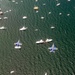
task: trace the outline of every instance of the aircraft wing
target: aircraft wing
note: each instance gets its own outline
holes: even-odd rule
[[[18,43],[14,43],[14,45],[22,45],[22,43],[16,42]]]
[[[47,48],[51,50],[52,50],[52,47]]]
[[[59,48],[54,47],[53,50],[57,50]]]
[[[17,43],[14,43],[15,46]]]
[[[49,51],[55,53],[55,51],[53,50]]]

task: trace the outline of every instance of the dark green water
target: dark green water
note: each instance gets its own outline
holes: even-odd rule
[[[72,0],[69,2],[66,0],[59,0],[58,2],[54,0],[38,0],[38,2],[35,2],[35,0],[23,0],[23,2],[20,1],[22,0],[17,0],[15,1],[19,3],[17,4],[16,4],[10,0],[3,0],[1,1],[0,2],[0,6],[2,9],[2,11],[6,13],[4,15],[0,15],[0,18],[1,16],[2,20],[0,20],[0,27],[3,26],[7,27],[7,30],[0,30],[0,75],[11,75],[10,72],[10,71],[14,70],[15,72],[14,71],[13,75],[45,75],[45,72],[47,72],[47,75],[75,75],[75,68],[74,70],[75,64],[75,1],[73,0]],[[38,45],[35,43],[36,41],[41,39],[45,40],[47,38],[52,38],[53,40],[52,42],[44,44],[40,44]],[[19,38],[22,43],[22,49],[20,50],[15,50],[14,48],[14,44]],[[54,43],[58,49],[55,53],[50,53],[48,49],[48,47],[52,45]],[[25,31],[19,31],[19,27],[20,29],[24,25],[29,28]],[[36,4],[39,8],[39,11],[40,12],[36,13],[33,8]],[[7,20],[3,20],[3,16],[4,18],[5,16],[9,18]],[[23,16],[27,16],[27,19],[23,20],[22,18]],[[56,6],[56,5],[59,1],[61,4],[60,6]],[[51,29],[50,27],[55,25],[55,29]],[[44,16],[44,18],[42,21],[41,16]],[[6,12],[8,10],[12,10],[10,11],[12,12]],[[47,5],[43,5],[44,2]],[[48,14],[48,12],[51,12],[51,14]],[[62,13],[62,15],[59,15],[59,13]],[[67,16],[67,14],[70,14],[70,16]],[[35,29],[38,29],[38,31],[35,31]]]

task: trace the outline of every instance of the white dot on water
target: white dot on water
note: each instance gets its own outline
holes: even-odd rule
[[[10,12],[8,10],[5,12]]]
[[[18,2],[15,2],[15,4],[18,4]]]
[[[62,15],[62,13],[59,13],[59,15]]]
[[[43,5],[46,5],[44,2]]]
[[[36,13],[40,12],[38,11],[37,9]]]
[[[44,19],[44,17],[41,17],[41,19]]]
[[[55,0],[57,1],[59,0]]]
[[[70,16],[70,14],[67,14],[67,16]]]
[[[47,75],[47,73],[44,74]]]
[[[37,2],[39,0],[34,0]]]
[[[51,29],[54,29],[56,27],[52,26],[51,25]]]
[[[9,11],[11,11],[10,9]]]
[[[21,2],[23,2],[22,0]]]
[[[68,0],[66,1],[70,1],[72,0]]]
[[[0,21],[2,19],[0,16]]]
[[[59,6],[60,4],[61,3],[57,3],[56,6]]]
[[[12,0],[12,2],[15,2],[15,0]]]
[[[48,14],[51,14],[51,12],[48,12]]]
[[[38,29],[35,29],[35,31],[38,31]]]
[[[8,19],[8,17],[4,17],[3,19]]]
[[[10,71],[11,74],[15,72],[16,71]]]

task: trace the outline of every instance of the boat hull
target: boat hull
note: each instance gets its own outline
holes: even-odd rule
[[[16,46],[13,48],[17,49],[21,49],[21,46]]]

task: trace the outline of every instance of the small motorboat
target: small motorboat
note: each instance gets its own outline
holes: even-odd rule
[[[23,27],[18,30],[23,31],[27,29],[28,27],[23,26]]]
[[[3,17],[3,19],[8,19],[8,17]]]
[[[11,74],[15,72],[16,71],[10,71]]]
[[[44,19],[43,15],[41,18],[42,19]]]
[[[52,26],[51,25],[51,29],[54,29],[56,27]]]
[[[40,7],[36,6],[35,5],[34,10],[38,10],[39,8]]]
[[[7,28],[3,26],[1,28],[0,26],[0,30],[3,30]]]
[[[61,3],[57,3],[56,6],[59,6],[60,4]]]
[[[23,19],[26,19],[27,17],[28,16],[23,16]]]
[[[45,43],[46,42],[51,42],[53,40],[51,39],[46,39]]]
[[[47,75],[47,73],[44,74]]]
[[[0,21],[2,19],[0,16]]]
[[[21,49],[21,46],[16,46],[13,48],[17,49]]]
[[[45,42],[41,39],[42,40],[36,41],[37,44],[41,44]]]
[[[3,13],[4,12],[0,11],[0,15],[3,15]]]

